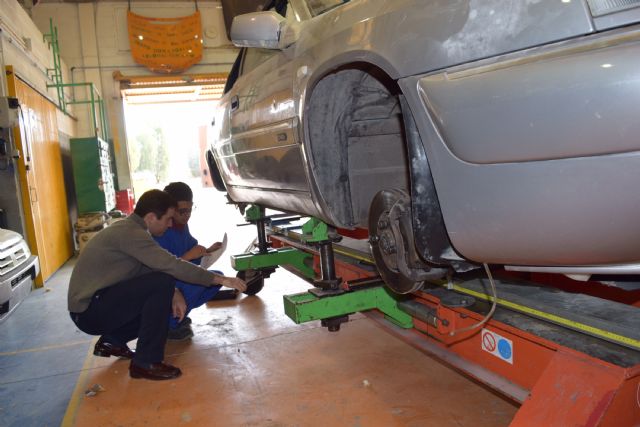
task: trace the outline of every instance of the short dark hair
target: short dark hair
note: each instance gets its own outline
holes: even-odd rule
[[[159,219],[166,214],[169,209],[177,207],[177,202],[171,195],[164,191],[154,189],[146,192],[140,197],[133,212],[139,216],[143,217],[150,212],[155,214],[156,218]]]
[[[184,201],[189,202],[193,202],[193,193],[191,189],[188,185],[183,182],[172,182],[165,187],[164,191],[171,195],[177,202]]]

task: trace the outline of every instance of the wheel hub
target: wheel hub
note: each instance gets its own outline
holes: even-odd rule
[[[402,274],[398,267],[399,257],[405,256],[404,242],[398,232],[399,228],[394,231],[393,221],[399,222],[391,216],[392,209],[398,202],[408,204],[409,197],[405,192],[398,190],[386,190],[377,193],[372,202],[369,214],[369,223],[370,243],[373,256],[381,276],[389,288],[395,292],[402,294],[412,292],[421,288],[423,281],[410,278]],[[410,214],[409,210],[403,214]]]

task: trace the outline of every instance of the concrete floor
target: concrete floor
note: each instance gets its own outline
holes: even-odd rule
[[[44,288],[32,291],[31,295],[0,326],[0,426],[58,426],[61,422],[93,338],[77,330],[70,320],[66,306],[66,293],[68,281],[73,263],[68,263],[49,280]]]
[[[184,375],[177,380],[162,382],[129,379],[127,361],[94,357],[91,353],[93,338],[77,330],[66,314],[66,285],[71,269],[72,263],[63,267],[47,285],[48,290],[36,290],[0,328],[0,425],[155,426],[189,425],[206,426],[491,426],[508,425],[518,408],[384,331],[363,315],[355,315],[338,333],[330,333],[316,322],[297,326],[283,314],[282,295],[304,291],[308,285],[286,271],[275,273],[258,296],[210,303],[192,313],[195,336],[191,342],[167,343],[167,360],[182,368]],[[105,390],[87,397],[84,392],[97,384]]]
[[[282,269],[273,275],[258,296],[211,303],[191,313],[195,335],[191,342],[167,343],[167,360],[184,370],[181,379],[163,382],[129,379],[127,361],[94,357],[91,350],[96,339],[77,330],[69,318],[66,306],[67,284],[74,263],[72,259],[46,283],[45,288],[36,290],[0,327],[0,426],[228,426],[508,426],[518,407],[384,331],[372,320],[358,313],[336,333],[330,333],[316,322],[297,326],[284,314],[282,295],[305,291],[309,285]],[[224,196],[212,189],[201,189],[193,182],[198,207],[190,223],[192,233],[205,245],[220,240],[225,231],[229,232],[228,254],[241,253],[255,236],[254,227],[235,227],[242,219],[233,207],[225,204]],[[229,258],[225,255],[214,267],[230,273]],[[84,392],[98,384],[105,390],[87,397]]]

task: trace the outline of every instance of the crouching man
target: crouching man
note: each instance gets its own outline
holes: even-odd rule
[[[157,244],[151,236],[161,236],[172,223],[176,202],[169,194],[159,190],[151,190],[141,196],[132,215],[111,225],[94,236],[88,243],[78,259],[71,276],[68,297],[68,306],[72,320],[80,330],[92,335],[102,335],[94,347],[94,355],[106,357],[113,356],[131,359],[129,370],[131,377],[158,380],[172,379],[181,375],[180,368],[164,363],[164,348],[169,326],[167,320],[171,314],[179,319],[184,318],[186,307],[184,299],[180,293],[175,291],[176,279],[205,286],[220,285],[242,291],[246,290],[246,284],[238,278],[223,276],[206,270],[172,255]],[[127,342],[138,338],[135,354],[127,346]]]
[[[153,236],[160,246],[176,256],[197,265],[200,265],[202,257],[210,251],[217,249],[221,246],[222,242],[216,242],[208,249],[198,244],[197,240],[191,235],[188,225],[194,204],[192,190],[188,185],[182,182],[172,182],[163,189],[173,197],[177,204],[173,218],[172,226],[161,236]],[[169,320],[168,340],[182,340],[191,338],[193,334],[189,313],[194,309],[201,306],[225,293],[231,293],[225,297],[235,298],[237,294],[235,290],[228,290],[219,292],[221,286],[201,286],[197,284],[187,283],[178,280],[175,287],[184,297],[187,307],[184,319],[180,321],[173,315]],[[222,271],[213,271],[222,275]]]

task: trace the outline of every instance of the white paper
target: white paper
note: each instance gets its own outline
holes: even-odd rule
[[[214,251],[207,254],[202,257],[200,265],[202,268],[207,269],[213,265],[220,257],[225,251],[227,246],[227,233],[225,233],[223,237],[222,243],[221,247]]]

